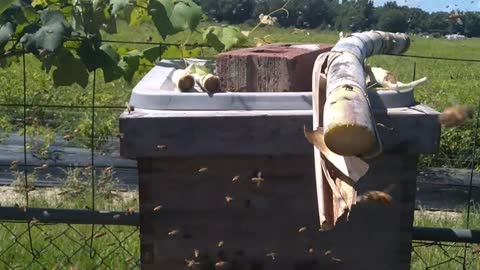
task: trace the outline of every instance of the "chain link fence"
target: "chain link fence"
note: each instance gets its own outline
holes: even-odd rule
[[[102,74],[92,72],[87,90],[76,86],[53,88],[49,77],[33,66],[39,63],[32,57],[23,54],[11,68],[0,71],[0,83],[6,87],[0,94],[0,200],[0,269],[140,269],[140,264],[136,162],[119,158],[118,132],[118,116],[124,109],[132,87],[152,66],[145,65],[130,85],[124,82],[103,83]],[[440,152],[433,156],[421,157],[415,226],[432,227],[477,229],[480,219],[476,212],[478,193],[477,171],[478,115],[461,127],[443,131]],[[412,269],[480,269],[480,247],[474,243],[479,241],[479,236],[449,238],[440,233],[426,239],[413,241]],[[480,71],[480,60],[442,58],[410,55],[406,56],[380,56],[372,58],[371,63],[400,73],[400,80],[405,81],[425,75],[432,81],[446,77],[446,71],[435,72],[436,67],[452,64],[471,69],[472,74],[454,74],[454,81],[469,80],[474,71]],[[474,106],[477,102],[472,84],[460,92],[473,91],[469,101],[452,93],[455,89],[438,89],[428,85],[430,93],[419,92],[416,99],[440,111],[449,105],[468,103]],[[125,44],[136,47],[157,46],[162,50],[181,45],[161,43],[105,41],[114,44]],[[212,48],[196,45],[188,47],[198,48],[196,58],[210,58],[215,54]],[[439,189],[447,195],[438,197]]]

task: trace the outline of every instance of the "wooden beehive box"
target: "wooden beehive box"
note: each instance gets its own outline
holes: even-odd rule
[[[372,203],[355,205],[348,220],[340,222],[332,231],[324,232],[319,231],[316,184],[314,175],[313,146],[308,143],[303,134],[303,127],[312,125],[311,110],[230,111],[144,110],[137,108],[131,113],[124,112],[120,117],[121,141],[121,156],[138,160],[142,270],[159,269],[178,270],[182,269],[289,270],[332,269],[364,270],[381,269],[410,269],[412,228],[416,187],[417,159],[420,154],[431,154],[437,150],[440,131],[437,112],[423,105],[418,105],[408,108],[374,109],[374,118],[383,125],[379,129],[385,153],[369,162],[369,173],[358,182],[357,190],[360,194],[368,190],[381,190],[390,188],[394,203],[389,207]],[[163,207],[158,211],[153,210],[159,205]]]

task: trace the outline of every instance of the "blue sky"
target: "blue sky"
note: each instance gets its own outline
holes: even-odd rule
[[[480,11],[480,0],[419,0],[395,0],[400,5],[406,5],[412,7],[417,7],[425,10],[429,12],[440,11],[444,11],[448,12],[454,9],[458,9],[464,11]],[[390,0],[374,0],[374,6],[380,6],[389,1]]]

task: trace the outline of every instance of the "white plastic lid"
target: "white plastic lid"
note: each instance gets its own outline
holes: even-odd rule
[[[174,90],[175,86],[171,80],[171,76],[174,70],[180,68],[184,68],[185,62],[182,60],[163,60],[148,72],[142,80],[134,87],[129,104],[139,109],[160,110],[206,111],[239,110],[312,110],[312,92],[224,92],[211,95],[206,93],[194,92],[183,93]],[[372,108],[384,108],[409,107],[417,104],[414,98],[413,89],[399,92],[395,91],[381,91],[369,90],[368,94]],[[214,70],[215,62],[209,60],[193,59],[188,59],[187,64],[192,63],[208,65]]]

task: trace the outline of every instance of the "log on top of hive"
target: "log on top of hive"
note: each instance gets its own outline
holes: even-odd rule
[[[367,78],[371,82],[390,86],[399,85],[387,71],[367,69],[371,72],[366,73],[364,63],[367,57],[377,54],[399,54],[405,52],[408,48],[410,43],[409,38],[406,34],[372,31],[368,32],[357,33],[341,39],[331,50],[318,56],[314,66],[312,78],[312,90],[313,126],[316,131],[305,130],[305,135],[310,142],[316,146],[314,153],[318,203],[321,228],[326,229],[331,229],[340,217],[348,214],[351,208],[358,201],[355,184],[368,170],[368,165],[360,157],[372,157],[381,153],[382,149],[367,94]]]
[[[373,156],[381,153],[381,142],[380,142],[367,95],[367,87],[365,77],[364,62],[366,58],[376,54],[399,54],[405,52],[409,47],[410,41],[408,35],[400,33],[390,33],[378,31],[371,31],[360,33],[356,33],[342,39],[333,47],[331,51],[318,56],[317,70],[314,71],[314,84],[318,81],[320,75],[325,77],[325,93],[319,93],[316,98],[321,100],[313,102],[319,105],[316,112],[317,121],[315,128],[323,125],[325,143],[331,151],[344,156]],[[319,86],[315,85],[312,91],[319,91]],[[323,118],[323,124],[319,120]]]

